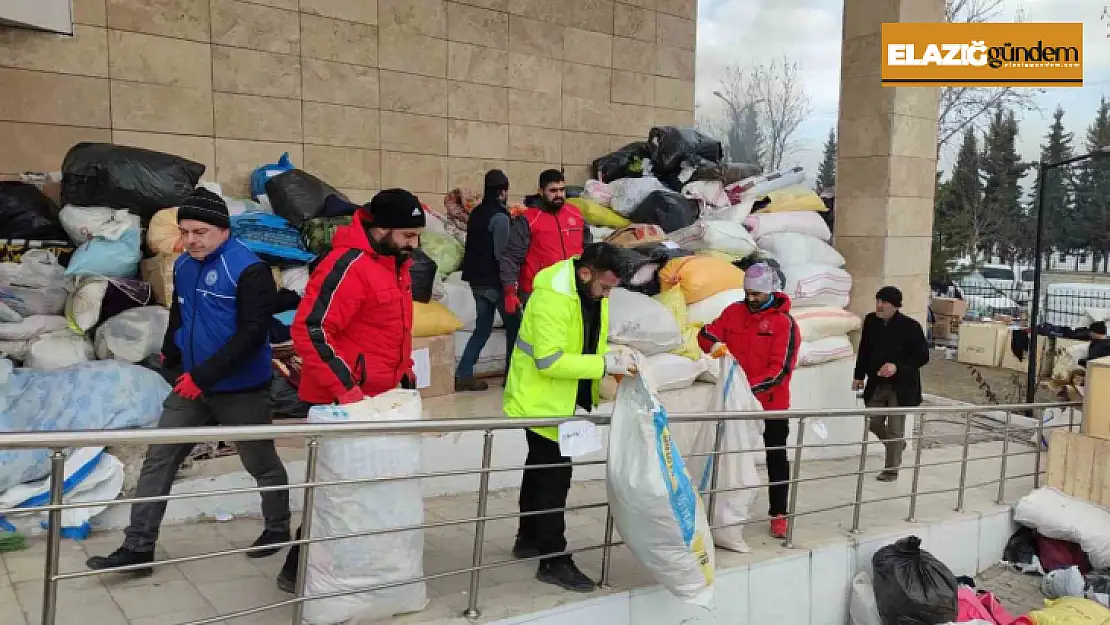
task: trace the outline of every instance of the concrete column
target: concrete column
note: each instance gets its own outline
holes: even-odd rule
[[[844,256],[853,281],[850,310],[862,315],[874,309],[874,293],[885,284],[899,287],[904,295],[904,312],[924,323],[928,301],[936,162],[936,145],[939,90],[930,87],[881,87],[881,25],[885,22],[943,22],[945,0],[845,0],[838,133],[838,168],[836,201],[835,246]]]

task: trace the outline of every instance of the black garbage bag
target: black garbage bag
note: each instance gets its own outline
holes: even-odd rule
[[[700,212],[700,207],[698,203],[687,198],[680,193],[666,190],[657,190],[650,193],[632,212],[628,217],[633,223],[659,225],[667,234],[691,225],[698,219]]]
[[[662,290],[658,277],[660,269],[674,258],[692,255],[690,251],[657,243],[633,248],[617,248],[620,264],[619,276],[621,280],[621,287],[630,290],[651,296],[658,294]]]
[[[1013,565],[1031,565],[1037,556],[1036,531],[1028,527],[1020,526],[1009,539],[1003,553],[1003,560]]]
[[[349,198],[312,174],[299,169],[293,169],[270,178],[265,185],[266,194],[275,213],[286,219],[295,227],[300,227],[302,222],[317,216],[323,209],[329,196],[337,196],[338,199],[349,203]]]
[[[79,206],[102,206],[129,210],[146,221],[158,210],[178,206],[193,191],[205,170],[205,166],[178,156],[134,147],[97,143],[79,143],[68,151],[62,165],[61,197],[63,204]]]
[[[421,250],[417,249],[413,252],[411,270],[413,301],[423,303],[427,303],[432,300],[435,276],[438,268],[436,262]]]
[[[654,127],[649,133],[648,142],[653,174],[660,178],[679,173],[685,163],[691,165],[696,170],[707,167],[706,160],[711,164],[719,164],[723,158],[723,148],[721,143],[691,128],[666,127]]]
[[[592,178],[608,183],[621,178],[627,178],[642,177],[643,171],[642,161],[650,156],[649,144],[645,142],[632,142],[617,150],[593,161],[590,166],[590,174]]]
[[[68,238],[57,217],[59,210],[54,202],[33,185],[15,181],[0,182],[0,239],[45,240],[67,240]]]
[[[878,550],[872,558],[876,604],[884,625],[938,625],[957,621],[957,600],[958,582],[949,568],[929,553],[920,548],[920,537],[910,536]]]

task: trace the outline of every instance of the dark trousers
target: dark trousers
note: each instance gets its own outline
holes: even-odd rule
[[[506,364],[508,362],[519,328],[519,310],[516,314],[508,315],[505,309],[503,294],[500,289],[489,287],[471,286],[476,306],[476,317],[475,328],[462,354],[455,374],[457,379],[471,378],[474,374],[474,368],[492,332],[495,320],[495,312],[499,312],[503,320],[507,341]]]
[[[781,448],[786,446],[789,433],[789,419],[765,419],[763,438],[766,450],[765,455],[769,481],[769,516],[787,515],[790,484],[790,464],[787,450]]]
[[[524,469],[519,500],[520,513],[544,510],[561,509],[557,512],[526,516],[519,519],[518,539],[534,546],[543,554],[559,553],[566,550],[567,544],[565,533],[566,528],[564,512],[560,510],[566,507],[572,476],[572,466],[554,468]],[[528,447],[526,466],[569,463],[571,458],[561,456],[558,442],[550,440],[528,430],[526,434]]]
[[[270,408],[270,388],[240,393],[216,394],[195,400],[187,400],[172,392],[165,401],[158,428],[197,427],[213,424],[232,426],[247,425],[267,425],[272,423]],[[136,489],[135,498],[169,495],[179,467],[194,447],[193,443],[152,445],[148,447]],[[283,486],[289,484],[286,471],[276,451],[273,440],[240,441],[236,445],[242,465],[255,479],[259,486]],[[132,506],[129,526],[125,530],[124,548],[140,552],[153,551],[167,503],[160,501],[139,503]],[[285,489],[261,493],[262,511],[267,531],[289,532],[290,526],[289,494]]]
[[[885,469],[895,471],[901,467],[903,453],[908,443],[904,440],[906,415],[902,414],[873,416],[869,418],[869,430],[882,441],[885,447]],[[866,402],[866,406],[870,408],[896,407],[899,405],[896,391],[892,385],[879,385],[875,390],[873,396]]]

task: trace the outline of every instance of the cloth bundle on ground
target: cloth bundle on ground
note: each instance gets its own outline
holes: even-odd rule
[[[93,346],[88,339],[73,332],[69,329],[64,329],[45,333],[30,341],[27,346],[27,352],[23,362],[26,368],[42,371],[51,371],[94,360],[95,356]]]
[[[744,274],[740,269],[724,260],[709,256],[689,256],[669,261],[659,272],[659,280],[663,289],[677,287],[682,289],[686,302],[691,305],[726,290],[743,289]]]
[[[1110,512],[1100,507],[1066,495],[1050,488],[1041,487],[1021,498],[1015,507],[1014,522],[1033,529],[1042,536],[1078,544],[1090,559],[1090,563],[1097,569],[1110,568]]]
[[[744,224],[754,237],[758,241],[769,235],[780,233],[792,233],[809,235],[826,242],[831,240],[831,232],[827,224],[818,213],[810,212],[785,212],[783,213],[755,213],[749,216],[744,220]]]
[[[961,585],[958,589],[958,622],[962,623],[976,621],[981,621],[991,625],[1010,625],[1016,620],[993,594],[989,592],[978,593],[972,588]]]
[[[33,315],[24,318],[18,322],[0,323],[0,341],[26,341],[34,339],[44,334],[61,330],[68,329],[68,322],[65,317],[54,315]]]
[[[158,373],[139,366],[113,361],[98,361],[49,372],[13,368],[9,360],[0,359],[0,430],[25,432],[47,430],[101,430],[146,427],[155,424],[161,415],[162,404],[171,389]],[[0,492],[18,484],[43,478],[49,474],[49,449],[35,450],[0,450]]]
[[[1105,625],[1110,619],[1110,610],[1096,602],[1085,598],[1077,597],[1066,597],[1061,599],[1051,600],[1046,600],[1044,608],[1031,611],[1027,616],[1014,621],[1014,625]]]
[[[744,257],[756,251],[756,243],[743,225],[737,222],[718,220],[700,220],[691,225],[668,234],[668,240],[684,248],[696,251],[703,250],[710,250],[724,252],[739,257]]]
[[[34,250],[24,253],[19,263],[0,263],[0,303],[21,317],[37,315],[57,315],[63,311],[69,292],[69,285],[64,276],[64,268],[59,265],[56,257],[51,252],[44,250]]]
[[[631,551],[657,581],[678,598],[708,608],[712,599],[715,571],[714,548],[703,506],[680,453],[672,438],[666,411],[649,389],[643,376],[625,376],[619,385],[609,433],[609,460],[606,466],[608,499],[616,528]]]
[[[423,532],[419,530],[383,533],[390,529],[420,526],[424,521],[422,495],[419,480],[396,479],[319,488],[312,513],[311,537],[370,534],[315,544],[309,551],[305,595],[311,596],[386,585],[383,589],[320,599],[305,603],[304,618],[310,625],[333,625],[337,623],[374,621],[424,609],[428,602],[425,582],[403,583],[423,577]],[[374,478],[401,478],[421,472],[421,444],[419,436],[388,435],[326,439],[320,445],[317,478],[322,481],[363,480]],[[398,389],[346,406],[314,406],[307,417],[310,423],[332,423],[409,421],[421,419],[421,400],[418,392]]]
[[[759,247],[775,256],[784,265],[815,264],[842,267],[846,264],[844,257],[830,245],[824,241],[814,236],[792,232],[781,232],[766,235],[758,240]]]
[[[785,293],[790,296],[794,305],[800,308],[811,307],[829,307],[844,308],[848,306],[852,282],[851,277],[845,270],[825,265],[804,264],[806,265],[785,266],[783,269],[786,279]]]
[[[607,183],[624,178],[639,178],[643,173],[643,160],[650,157],[651,151],[647,142],[638,141],[630,143],[611,153],[594,160],[590,166],[590,174],[591,178]]]
[[[799,166],[792,168],[756,175],[726,186],[726,190],[733,204],[751,203],[766,197],[772,192],[792,186],[802,184],[805,179],[805,173],[803,168]]]
[[[32,184],[15,181],[0,181],[0,239],[64,240],[65,234],[58,219],[58,207],[53,201]]]
[[[251,197],[257,201],[261,196],[266,194],[266,183],[269,179],[287,171],[295,169],[295,166],[290,159],[289,153],[287,152],[282,154],[277,162],[260,166],[253,171],[250,177]]]
[[[102,322],[128,309],[146,305],[152,302],[153,290],[150,284],[136,280],[92,277],[79,280],[75,289],[65,302],[65,314],[73,331],[82,334],[92,331]]]
[[[909,625],[932,625],[953,622],[957,617],[957,600],[958,584],[955,576],[946,565],[921,548],[921,539],[911,535],[879,549],[872,557],[873,577],[876,604],[883,623],[897,623]]]
[[[112,358],[126,362],[139,363],[148,356],[157,354],[161,352],[163,341],[169,322],[169,310],[160,306],[148,306],[130,309],[108,319],[96,329],[94,345],[97,358],[102,359]]]
[[[668,352],[682,346],[682,334],[677,322],[664,305],[646,295],[618,287],[611,292],[609,306],[609,342],[626,345],[635,349],[648,356]]]
[[[302,222],[318,215],[329,196],[337,196],[347,202],[347,197],[333,187],[308,172],[298,169],[292,169],[276,175],[266,180],[265,185],[266,194],[275,214],[286,219],[296,229]]]
[[[66,276],[99,276],[119,278],[130,278],[136,276],[141,258],[141,234],[139,217],[124,210],[100,207],[86,207],[67,205],[61,211],[59,216],[62,224],[72,240],[79,245],[65,270]]]
[[[251,251],[264,260],[277,263],[308,263],[315,258],[314,254],[306,250],[300,231],[285,218],[276,214],[260,212],[250,212],[231,217],[231,233]]]
[[[464,248],[462,244],[452,237],[442,234],[426,232],[421,236],[421,249],[436,263],[436,275],[442,279],[460,268],[464,253]]]
[[[690,200],[680,193],[669,190],[653,190],[645,197],[628,216],[632,222],[642,224],[658,224],[666,234],[693,225],[698,218],[700,208],[698,202]]]
[[[100,206],[129,210],[147,220],[160,209],[177,206],[193,191],[205,170],[204,165],[174,155],[121,145],[81,142],[68,151],[62,163],[61,197],[63,204],[78,206]]]
[[[830,337],[843,336],[860,329],[862,323],[859,317],[852,313],[839,308],[829,307],[797,308],[792,309],[791,314],[797,323],[803,341],[816,341]]]

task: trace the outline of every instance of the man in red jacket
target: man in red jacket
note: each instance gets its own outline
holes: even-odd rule
[[[790,382],[795,365],[801,337],[796,323],[790,314],[790,300],[778,287],[773,269],[765,263],[755,263],[745,272],[746,301],[732,304],[713,322],[703,328],[698,337],[701,349],[716,358],[731,353],[745,373],[753,393],[765,410],[774,411],[790,409]],[[766,419],[763,437],[769,478],[770,530],[773,537],[782,538],[786,536],[790,469],[786,448],[789,426],[788,419]]]
[[[331,250],[312,273],[291,328],[294,348],[303,361],[299,392],[302,400],[312,404],[349,404],[399,387],[416,388],[411,355],[413,312],[410,271],[411,256],[418,246],[427,217],[417,197],[402,189],[383,190],[354,214],[351,224],[335,231]],[[295,590],[299,549],[294,545],[278,578],[278,587],[290,593]]]

